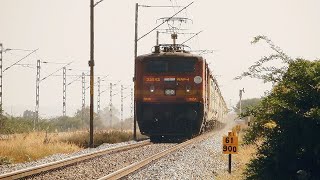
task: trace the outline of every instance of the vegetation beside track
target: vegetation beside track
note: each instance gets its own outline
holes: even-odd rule
[[[233,154],[232,157],[232,163],[233,165],[231,174],[228,173],[228,168],[224,169],[221,173],[217,174],[216,179],[219,180],[240,180],[244,179],[244,177],[243,173],[244,173],[246,169],[246,165],[252,160],[255,155],[257,151],[257,145],[249,144],[251,145],[245,144],[244,145],[243,138],[244,134],[248,128],[246,121],[242,121],[240,125],[240,132],[238,133],[238,137],[239,149],[238,154]],[[221,152],[221,158],[225,163],[227,168],[228,162],[228,155],[226,154],[222,154]],[[236,125],[235,127],[234,125],[233,130],[236,129]]]
[[[245,144],[253,144],[261,140],[261,144],[258,148],[255,158],[250,161],[247,166],[244,173],[244,178],[249,180],[272,179],[320,179],[320,139],[318,135],[320,131],[320,60],[311,61],[299,58],[293,59],[284,53],[279,47],[275,46],[271,40],[264,36],[259,36],[254,39],[253,44],[263,40],[267,43],[275,53],[261,59],[254,65],[250,67],[248,72],[244,72],[240,78],[247,77],[258,78],[273,84],[273,88],[261,101],[258,105],[247,110],[242,116],[250,115],[255,117],[244,138]],[[269,63],[274,60],[281,60],[283,67],[266,67],[265,63]]]
[[[40,159],[54,154],[63,153],[71,153],[79,151],[88,146],[89,133],[85,131],[78,131],[74,132],[49,133],[43,132],[34,132],[18,134],[13,134],[5,136],[0,140],[0,145],[1,149],[0,154],[0,165],[9,164],[32,161]],[[108,130],[104,131],[99,131],[95,132],[94,137],[94,143],[96,147],[104,143],[110,143],[110,144],[128,141],[133,139],[133,135],[132,131],[129,131]],[[139,139],[142,138],[146,138],[141,135],[137,134]]]
[[[127,131],[109,130],[102,130],[94,133],[94,146],[96,147],[104,143],[110,143],[110,144],[129,141],[134,139],[133,138],[133,132],[131,131]],[[88,147],[89,141],[89,133],[87,132],[75,132],[68,136],[64,136],[64,137],[60,139],[64,142],[71,143],[75,144],[81,147]],[[137,133],[137,137],[138,139],[145,138],[147,138],[139,133]]]
[[[88,146],[89,135],[88,131],[89,127],[89,106],[83,110],[78,110],[72,117],[66,116],[51,118],[39,118],[39,122],[34,127],[35,115],[33,111],[26,110],[21,117],[15,117],[7,114],[0,110],[0,145],[1,149],[0,154],[0,164],[9,164],[36,160],[53,154],[62,153],[71,153],[82,149]],[[133,136],[132,128],[133,126],[133,118],[128,118],[121,122],[117,116],[118,112],[114,107],[113,121],[112,128],[110,128],[110,112],[108,107],[98,114],[94,113],[94,128],[95,126],[94,143],[96,147],[104,143],[117,143],[132,140]],[[138,133],[138,138],[146,138]]]
[[[78,151],[82,148],[74,144],[66,142],[59,141],[59,136],[57,133],[49,135],[43,132],[34,132],[32,133],[14,134],[6,137],[5,139],[0,140],[0,145],[1,149],[0,154],[0,164],[7,164],[24,162],[37,160],[50,155],[60,153],[70,153]]]

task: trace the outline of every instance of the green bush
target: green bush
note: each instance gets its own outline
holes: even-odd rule
[[[249,130],[245,135],[245,143],[253,143],[259,140],[263,143],[259,146],[257,156],[248,165],[245,173],[246,179],[258,180],[261,179],[320,179],[320,138],[319,134],[320,130],[320,60],[311,61],[300,59],[293,60],[283,55],[282,51],[276,49],[272,42],[264,37],[258,37],[261,39],[265,39],[278,54],[262,59],[253,67],[251,67],[250,72],[244,73],[243,76],[258,77],[262,77],[265,81],[274,83],[272,91],[262,100],[258,106],[247,110],[246,115],[251,115],[255,116],[255,120]],[[264,63],[276,57],[283,60],[288,66],[280,69],[274,68],[263,68],[270,71],[262,75],[263,71],[254,71],[258,67],[262,69],[260,66]]]

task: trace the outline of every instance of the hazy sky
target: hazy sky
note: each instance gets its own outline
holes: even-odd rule
[[[260,97],[271,86],[258,80],[247,79],[236,81],[232,79],[245,70],[262,56],[267,55],[271,52],[265,44],[251,45],[250,41],[257,35],[266,35],[292,57],[303,57],[309,59],[317,59],[320,55],[320,26],[319,22],[320,14],[320,0],[247,0],[237,1],[198,0],[179,16],[191,18],[193,22],[182,26],[192,32],[204,31],[187,44],[194,49],[204,49],[217,50],[212,54],[205,55],[219,82],[221,90],[228,105],[233,105],[239,100],[239,89],[245,88],[244,98]],[[3,73],[3,97],[4,109],[8,114],[21,115],[25,109],[34,110],[35,106],[35,98],[36,60],[53,62],[49,64],[41,64],[41,74],[42,78],[62,67],[64,63],[73,61],[67,74],[72,75],[79,75],[84,71],[88,72],[89,48],[89,0],[0,0],[0,41],[5,48],[33,50],[39,48],[37,52],[21,62],[25,66],[14,66]],[[134,17],[135,3],[147,5],[186,5],[192,1],[186,0],[139,0],[113,1],[107,0],[95,7],[95,74],[102,76],[109,75],[101,86],[101,91],[106,90],[110,82],[116,82],[120,80],[125,86],[132,85],[133,70],[134,24]],[[46,116],[62,115],[62,70],[40,83],[40,116]],[[139,37],[155,27],[157,18],[170,16],[178,9],[168,8],[141,8],[139,10]],[[67,115],[73,115],[76,109],[81,109],[81,82],[78,81],[67,87]],[[12,51],[3,54],[3,68],[7,67],[29,53],[25,51]],[[138,54],[149,53],[155,42],[155,31],[148,36],[139,41]],[[101,110],[109,105],[109,91],[101,94]],[[125,100],[125,114],[130,115],[130,95]],[[113,98],[115,107],[120,108],[120,96],[116,94]],[[169,42],[169,35],[160,34],[160,43]],[[191,35],[179,35],[178,43],[186,40]],[[73,81],[75,77],[67,76],[67,83]],[[86,92],[86,103],[89,104],[89,91]],[[130,91],[128,88],[125,92],[125,96],[129,95]],[[115,93],[120,90],[120,86],[116,86]],[[85,78],[88,86],[89,78]],[[162,29],[168,27],[163,24]]]

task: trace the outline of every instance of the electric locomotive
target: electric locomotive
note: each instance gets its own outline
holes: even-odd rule
[[[187,46],[176,44],[162,44],[154,47],[154,51],[150,54],[138,56],[135,60],[135,76],[134,80],[135,88],[135,113],[141,134],[150,136],[152,141],[158,140],[161,137],[179,137],[190,138],[203,132],[208,128],[213,126],[216,121],[222,121],[224,114],[228,111],[216,80],[212,75],[204,58],[198,55],[193,54],[185,50]]]

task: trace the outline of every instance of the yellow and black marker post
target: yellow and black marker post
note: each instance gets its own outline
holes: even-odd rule
[[[228,132],[228,136],[223,136],[223,154],[229,154],[229,173],[231,173],[231,154],[237,154],[238,152],[238,138],[237,133],[233,131],[234,132]]]

